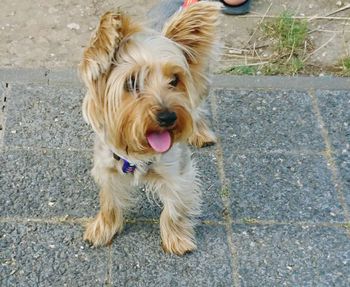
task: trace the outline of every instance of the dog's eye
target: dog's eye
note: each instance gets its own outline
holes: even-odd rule
[[[124,87],[126,91],[131,92],[137,92],[139,91],[139,87],[137,81],[134,76],[132,76],[126,79],[128,80],[125,81],[125,85]]]
[[[177,86],[179,82],[179,78],[178,75],[174,74],[173,78],[172,79],[169,83],[170,86],[175,87]]]

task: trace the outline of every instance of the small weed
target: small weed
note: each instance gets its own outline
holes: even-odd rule
[[[282,53],[298,55],[303,52],[308,31],[307,24],[305,20],[294,19],[292,14],[286,11],[276,20],[268,23],[263,26],[266,36],[276,40],[277,42],[275,49],[278,53]]]
[[[339,65],[341,70],[338,74],[341,76],[345,76],[349,77],[350,75],[350,56],[342,59],[341,59]]]
[[[222,72],[236,75],[256,75],[257,71],[257,67],[255,66],[237,66],[229,68]]]
[[[288,12],[284,12],[278,19],[267,23],[263,27],[263,31],[266,37],[272,39],[272,43],[273,55],[269,64],[263,66],[261,70],[262,74],[273,75],[280,74],[291,75],[295,75],[304,69],[305,65],[303,58],[305,58],[306,52],[311,49],[311,43],[308,37],[308,31],[307,22],[303,20],[293,18],[292,14]]]
[[[350,231],[350,222],[342,224],[344,228]]]
[[[223,197],[228,197],[229,195],[229,191],[228,187],[224,186],[222,190],[220,191],[220,195]]]
[[[244,224],[257,224],[258,222],[258,220],[253,218],[243,218],[242,220]]]

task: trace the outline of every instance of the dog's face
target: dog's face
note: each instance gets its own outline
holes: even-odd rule
[[[217,6],[206,3],[200,5],[196,4],[177,15],[165,25],[164,30],[162,34],[143,29],[120,12],[116,13],[107,13],[101,19],[100,25],[92,41],[92,46],[85,50],[84,58],[80,66],[82,76],[89,90],[84,102],[83,112],[85,117],[95,130],[105,141],[116,149],[134,155],[161,153],[167,151],[174,143],[187,140],[193,129],[193,112],[206,85],[205,70],[212,48],[215,37],[215,28],[218,12]],[[208,20],[204,21],[205,17],[212,17],[212,25],[205,26]]]
[[[130,36],[122,41],[115,57],[115,63],[110,72],[106,85],[106,107],[105,112],[107,133],[112,143],[117,149],[126,151],[128,153],[147,154],[167,151],[173,143],[186,140],[192,132],[193,120],[191,115],[192,105],[190,96],[193,89],[191,75],[187,61],[182,51],[177,45],[167,38],[152,34],[141,32]]]

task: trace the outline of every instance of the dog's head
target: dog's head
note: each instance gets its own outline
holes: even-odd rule
[[[85,50],[83,59],[80,65],[80,73],[88,89],[83,106],[84,117],[104,140],[118,150],[122,150],[127,154],[135,155],[161,153],[167,151],[173,143],[187,140],[193,129],[193,114],[207,85],[205,71],[215,43],[217,21],[219,13],[218,5],[201,2],[175,14],[165,25],[162,34],[142,27],[120,11],[107,13],[101,17],[100,24],[91,40],[90,46]]]

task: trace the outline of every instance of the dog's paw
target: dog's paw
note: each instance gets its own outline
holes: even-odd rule
[[[102,246],[110,244],[114,236],[121,228],[121,226],[115,223],[111,223],[111,221],[108,225],[103,219],[103,217],[99,214],[98,214],[95,219],[87,224],[86,229],[84,235],[84,240],[89,242],[95,246]]]
[[[193,251],[197,248],[195,243],[193,239],[189,236],[185,236],[181,237],[176,234],[167,234],[162,240],[162,247],[164,251],[164,252],[178,255],[180,256]]]
[[[217,140],[217,139],[214,133],[210,130],[209,129],[205,130],[203,129],[193,134],[189,139],[189,143],[194,146],[200,148],[213,145],[216,144]]]

